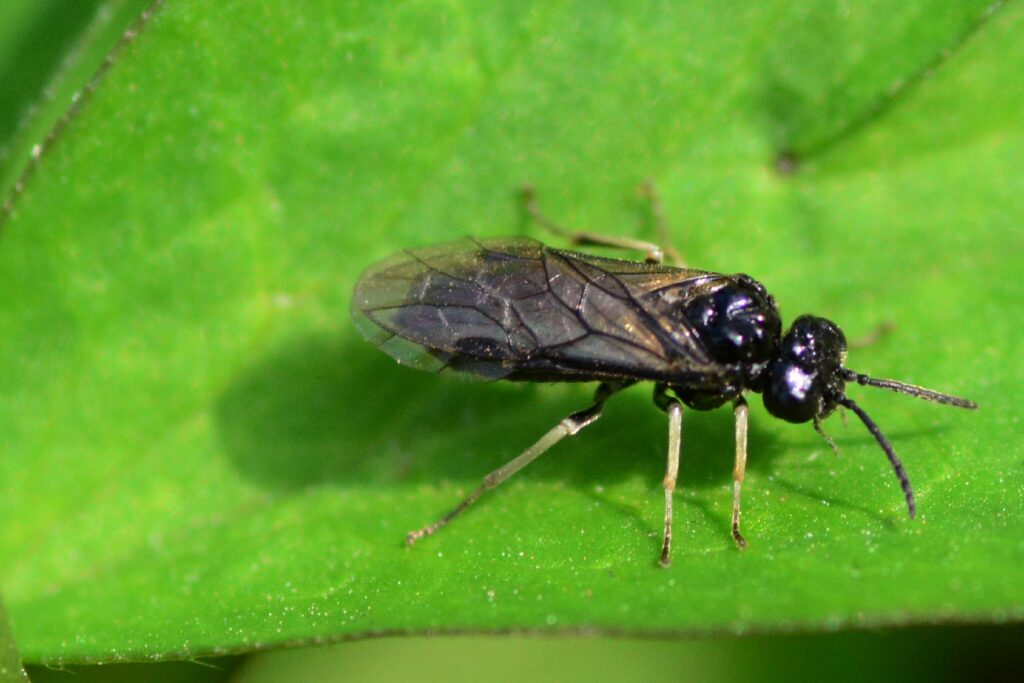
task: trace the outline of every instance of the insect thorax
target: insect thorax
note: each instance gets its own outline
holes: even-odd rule
[[[675,394],[689,406],[698,409],[711,409],[733,399],[745,390],[761,391],[764,385],[767,367],[778,356],[781,333],[781,319],[774,300],[760,283],[743,273],[728,277],[725,285],[692,298],[682,308],[680,312],[714,362],[720,366],[720,371],[700,382],[683,382],[673,388]]]

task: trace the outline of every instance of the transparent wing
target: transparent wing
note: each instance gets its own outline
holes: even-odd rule
[[[486,379],[505,377],[514,370],[513,361],[537,347],[516,317],[511,301],[544,290],[543,273],[534,267],[543,245],[530,240],[503,240],[491,250],[486,243],[467,239],[448,244],[414,250],[404,250],[369,268],[357,282],[352,309],[357,326],[364,336],[401,363],[436,372],[452,369]]]
[[[699,369],[714,364],[689,320],[682,313],[688,303],[698,297],[712,292],[730,283],[733,277],[707,271],[607,258],[567,251],[548,249],[551,258],[558,256],[595,286],[605,290],[610,297],[629,298],[645,315],[648,325],[671,340],[670,346],[674,362],[678,365]]]
[[[465,240],[441,246],[401,252],[367,270],[357,284],[352,309],[361,332],[400,362],[433,371],[450,369],[484,378],[590,379],[595,377],[652,378],[679,377],[681,373],[707,374],[716,370],[695,336],[670,321],[662,320],[663,311],[678,305],[680,294],[726,277],[702,272],[591,256],[547,248],[535,240],[521,239]]]

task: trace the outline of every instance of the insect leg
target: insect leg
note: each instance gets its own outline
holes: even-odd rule
[[[732,517],[732,535],[739,548],[743,549],[746,545],[746,541],[740,532],[740,501],[741,487],[745,474],[747,454],[747,437],[749,408],[744,398],[740,396],[735,400],[734,407],[736,446],[734,474]]]
[[[661,247],[655,244],[645,241],[622,237],[608,236],[582,231],[576,231],[562,227],[547,218],[539,209],[534,188],[526,184],[521,190],[521,194],[524,206],[530,217],[547,230],[568,240],[573,244],[579,246],[601,246],[640,251],[645,252],[645,261],[659,265],[664,259],[664,253]]]
[[[683,412],[681,403],[677,399],[667,396],[665,385],[656,385],[654,399],[656,404],[668,414],[669,420],[668,451],[666,473],[663,482],[665,494],[665,511],[663,544],[659,563],[664,567],[669,567],[670,561],[673,509],[673,496],[677,479],[680,454]]]
[[[574,435],[600,417],[604,403],[608,398],[629,384],[618,384],[602,383],[596,391],[593,405],[586,409],[572,414],[565,418],[517,457],[484,477],[483,481],[461,502],[442,518],[430,525],[409,533],[406,539],[407,545],[412,545],[422,538],[434,534],[463,512],[485,492],[496,487],[528,465],[565,437]]]
[[[660,197],[652,179],[648,178],[640,185],[639,191],[648,202],[655,221],[658,237],[663,246],[663,251],[673,266],[684,267],[685,263],[680,253],[671,243],[668,226]]]
[[[840,452],[838,447],[834,440],[824,430],[821,424],[821,420],[816,416],[813,421],[813,427],[818,434],[830,447],[835,455],[839,457]]]

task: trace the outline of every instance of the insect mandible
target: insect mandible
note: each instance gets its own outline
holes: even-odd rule
[[[877,387],[951,406],[975,409],[972,401],[893,380],[873,378],[845,367],[847,340],[838,325],[824,318],[803,314],[783,333],[777,304],[762,284],[745,274],[729,275],[663,264],[665,252],[678,264],[682,261],[673,250],[642,241],[564,230],[540,213],[531,187],[523,188],[524,206],[535,221],[576,245],[616,247],[646,252],[645,262],[607,258],[552,248],[529,238],[471,239],[433,247],[403,251],[365,270],[356,285],[351,313],[363,335],[403,364],[437,372],[448,370],[489,380],[599,382],[592,405],[565,418],[514,459],[484,477],[483,482],[444,517],[406,536],[409,545],[443,527],[485,493],[510,478],[566,436],[573,435],[599,418],[608,397],[642,380],[654,382],[653,402],[669,416],[667,471],[663,481],[665,510],[661,565],[669,565],[672,533],[672,499],[678,472],[684,405],[703,411],[731,403],[735,421],[735,457],[731,530],[740,549],[747,544],[740,530],[740,493],[746,467],[748,408],[744,393],[760,393],[769,414],[792,423],[809,422],[834,447],[820,423],[840,405],[856,414],[888,457],[903,490],[911,519],[917,510],[910,481],[891,444],[868,414],[846,394],[846,383]],[[664,245],[668,243],[662,209],[651,184],[646,189]]]

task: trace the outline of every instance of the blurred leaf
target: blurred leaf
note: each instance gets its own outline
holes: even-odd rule
[[[0,683],[16,683],[29,680],[21,664],[16,642],[10,629],[6,612],[0,603]]]
[[[53,663],[189,657],[378,633],[594,629],[647,635],[833,628],[857,624],[1020,619],[1024,613],[1024,485],[1019,429],[1021,363],[1022,138],[1022,7],[966,3],[760,3],[726,9],[718,3],[476,3],[214,4],[171,1],[124,50],[88,103],[49,150],[4,227],[0,249],[0,429],[6,445],[0,468],[0,580],[25,659]],[[403,535],[445,511],[484,475],[589,399],[585,386],[462,385],[399,367],[360,339],[347,320],[348,299],[359,270],[396,249],[456,238],[525,232],[513,195],[523,180],[535,183],[548,213],[570,224],[627,236],[653,234],[634,187],[647,176],[661,189],[677,242],[694,266],[753,273],[775,294],[787,318],[811,310],[839,321],[853,338],[890,319],[898,330],[870,348],[851,351],[852,367],[974,397],[983,409],[965,413],[867,389],[852,389],[893,440],[917,487],[921,515],[911,523],[885,458],[860,425],[827,424],[844,450],[837,460],[809,428],[779,423],[754,406],[744,510],[749,549],[739,554],[728,537],[732,428],[729,412],[687,413],[673,568],[657,569],[666,422],[640,389],[612,400],[602,421],[536,464],[437,537],[406,550]]]
[[[26,165],[53,126],[82,95],[82,86],[99,67],[128,27],[153,0],[77,0],[71,3],[60,0],[6,0],[0,8],[0,83],[4,84],[0,105],[0,195],[6,197]]]
[[[835,683],[890,679],[895,671],[903,681],[957,682],[968,680],[997,681],[1019,670],[1024,658],[1019,649],[1021,627],[962,627],[889,629],[881,632],[854,632],[672,641],[590,638],[580,639],[521,637],[500,638],[473,636],[438,638],[373,639],[326,648],[308,648],[251,655],[235,673],[232,683],[271,683],[292,680],[383,682],[410,680],[425,683],[477,680],[483,671],[492,683],[535,681],[626,683],[681,680],[695,683],[739,680],[764,683],[800,680],[825,680]]]

